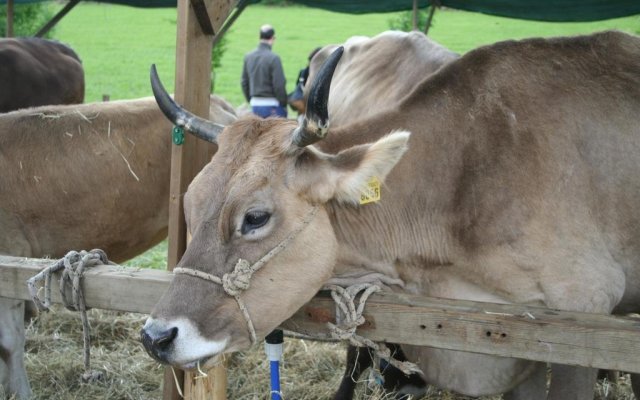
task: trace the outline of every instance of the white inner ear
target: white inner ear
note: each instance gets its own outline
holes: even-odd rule
[[[407,150],[410,132],[406,131],[397,131],[384,136],[369,147],[364,158],[356,170],[338,172],[339,176],[335,183],[336,185],[334,198],[340,202],[358,204],[360,199],[360,194],[367,181],[373,177],[377,178],[382,182]]]

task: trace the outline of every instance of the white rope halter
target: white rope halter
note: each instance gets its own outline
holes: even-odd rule
[[[348,340],[352,345],[371,348],[374,352],[375,360],[383,359],[407,375],[414,373],[423,374],[416,364],[409,362],[404,362],[394,359],[388,348],[356,334],[357,327],[364,323],[363,311],[366,301],[371,294],[380,290],[379,286],[371,284],[358,284],[346,288],[336,285],[327,285],[323,288],[330,290],[337,307],[337,324],[327,323],[329,330],[329,338],[335,340]],[[307,227],[317,213],[319,206],[314,206],[305,217],[299,227],[288,235],[283,241],[252,265],[247,260],[239,259],[231,273],[225,273],[221,278],[217,276],[191,268],[178,267],[172,271],[176,274],[185,274],[212,282],[221,285],[227,294],[234,297],[246,321],[252,344],[257,343],[257,336],[249,312],[240,295],[249,288],[252,275],[288,246],[299,233]],[[316,339],[328,339],[323,334],[318,335],[304,335]],[[355,305],[356,297],[362,292],[357,306]]]
[[[287,247],[300,232],[306,228],[315,216],[319,208],[318,206],[314,206],[305,217],[299,227],[292,232],[282,241],[275,247],[252,265],[246,260],[239,258],[232,273],[225,273],[221,278],[217,276],[191,268],[179,267],[172,270],[176,274],[185,274],[212,282],[221,285],[227,294],[234,297],[246,321],[252,344],[257,343],[257,336],[250,315],[246,306],[240,296],[243,292],[249,288],[252,275],[261,268],[269,261]]]

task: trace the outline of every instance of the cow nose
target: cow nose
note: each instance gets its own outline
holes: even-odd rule
[[[141,340],[144,347],[148,354],[158,361],[163,363],[167,363],[168,350],[178,333],[178,327],[173,327],[166,330],[154,330],[144,327],[141,331]]]

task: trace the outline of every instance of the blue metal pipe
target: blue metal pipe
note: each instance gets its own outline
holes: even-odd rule
[[[280,361],[270,361],[270,365],[271,397],[272,400],[282,400],[280,386],[279,362]]]
[[[275,330],[265,337],[265,351],[270,364],[271,400],[282,400],[282,396],[280,386],[280,380],[279,365],[282,358],[283,348],[283,334],[282,330]]]

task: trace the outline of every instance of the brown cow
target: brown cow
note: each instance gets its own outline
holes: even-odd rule
[[[327,62],[308,98],[310,106],[302,124],[281,120],[243,119],[226,128],[198,119],[171,103],[154,82],[157,99],[170,119],[198,128],[200,135],[220,144],[218,152],[192,183],[185,198],[185,214],[192,238],[172,283],[153,310],[142,331],[143,344],[155,359],[185,369],[213,365],[220,354],[244,349],[282,323],[309,300],[329,278],[376,272],[403,281],[406,292],[446,298],[536,305],[565,310],[604,313],[638,311],[640,300],[640,213],[636,204],[640,194],[640,81],[640,38],[617,32],[608,32],[587,36],[502,42],[472,51],[421,82],[396,108],[329,131],[325,97],[339,50]],[[512,398],[545,398],[545,367],[543,363],[423,347],[401,346],[409,359],[418,362],[428,382],[472,396],[515,391]],[[553,365],[548,399],[592,399],[596,372],[588,368]],[[361,188],[373,176],[385,182],[380,202],[358,206]]]
[[[113,261],[120,262],[136,256],[166,238],[168,218],[171,133],[172,126],[163,116],[152,98],[111,102],[31,108],[0,115],[0,200],[0,254],[30,257],[62,257],[70,250],[102,248]],[[22,301],[3,299],[0,304],[0,384],[23,399],[31,395],[23,363],[24,333]],[[233,108],[220,98],[212,95],[209,118],[227,124],[236,120]]]
[[[360,36],[349,38],[344,45],[344,53],[334,73],[331,86],[328,107],[332,127],[338,127],[362,118],[375,115],[391,107],[397,103],[421,81],[447,63],[460,57],[457,53],[452,52],[430,39],[421,32],[388,31],[371,38]],[[334,400],[352,400],[357,378],[355,371],[362,371],[373,362],[368,356],[369,352],[349,348],[347,354],[346,371]],[[416,388],[425,387],[417,373],[404,380],[404,375],[390,365],[383,369],[385,387],[403,391],[403,386],[410,386],[413,394],[417,393]],[[338,45],[330,45],[323,48],[312,58],[308,82],[312,82],[317,72]],[[311,85],[306,88],[307,96]]]
[[[38,38],[1,38],[0,43],[0,113],[36,106],[58,104],[74,104],[83,102],[85,88],[84,73],[81,61],[76,53],[69,47],[56,41]]]
[[[336,69],[331,85],[328,108],[332,126],[341,126],[365,117],[372,116],[393,106],[416,87],[418,83],[447,63],[460,57],[459,55],[443,47],[420,32],[387,31],[371,38],[360,36],[351,37],[344,44],[344,54]],[[322,48],[311,60],[308,82],[313,82],[318,70],[338,45],[329,45]],[[305,92],[307,96],[311,85],[306,85]]]

